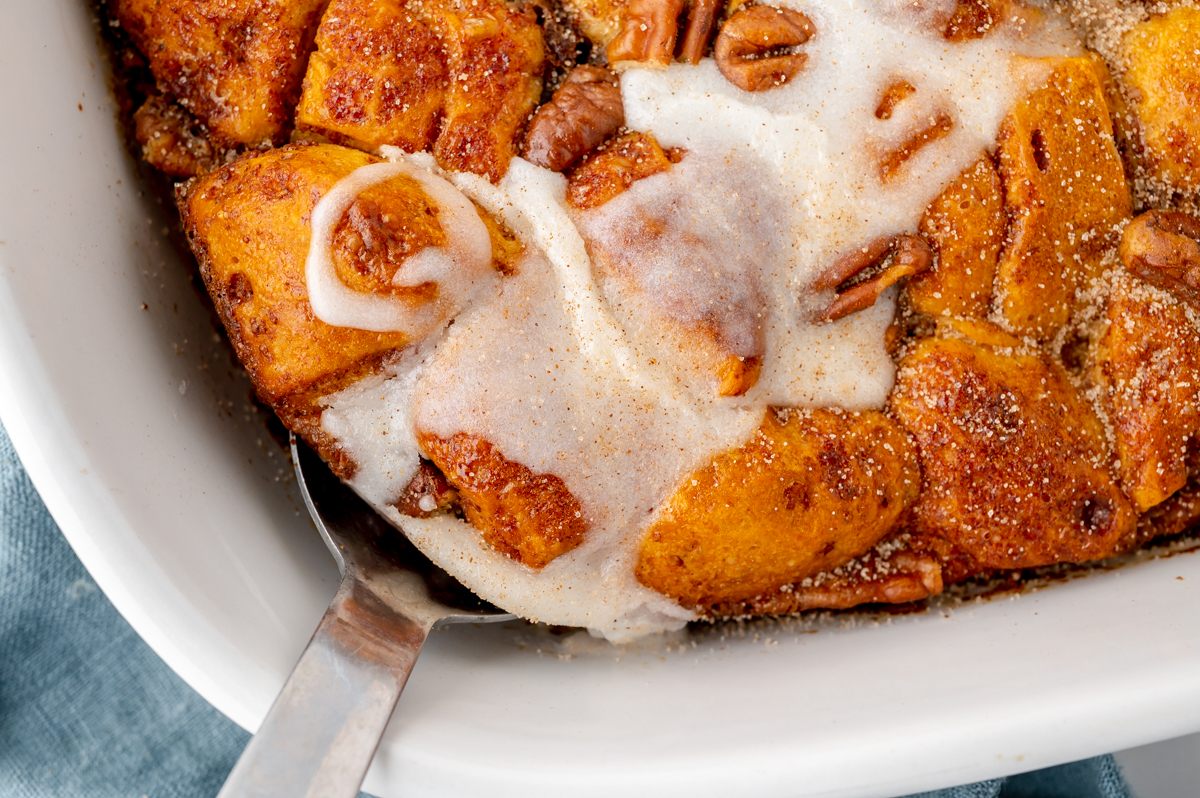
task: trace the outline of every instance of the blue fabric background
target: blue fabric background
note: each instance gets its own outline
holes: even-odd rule
[[[0,798],[212,798],[249,738],[246,733],[203,701],[150,650],[96,587],[50,517],[21,466],[4,431],[0,427]],[[1131,798],[1113,758],[1101,757],[1014,777],[922,794],[919,798]]]

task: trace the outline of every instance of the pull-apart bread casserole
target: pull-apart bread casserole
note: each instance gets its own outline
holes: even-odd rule
[[[428,556],[483,597],[534,621],[587,627],[616,641],[700,619],[918,601],[988,572],[1109,558],[1200,520],[1193,440],[1200,423],[1200,218],[1190,215],[1200,184],[1200,10],[1188,3],[1091,0],[1054,5],[1014,0],[783,0],[778,5],[686,0],[110,0],[113,17],[153,85],[133,120],[147,161],[179,179],[177,205],[207,288],[262,401]]]

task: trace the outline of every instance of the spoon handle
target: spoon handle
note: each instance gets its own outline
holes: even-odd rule
[[[384,605],[359,578],[356,569],[348,568],[335,596],[308,645],[266,717],[228,777],[217,798],[355,798],[387,724],[431,626],[401,615]]]

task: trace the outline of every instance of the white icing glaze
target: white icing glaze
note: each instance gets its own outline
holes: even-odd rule
[[[309,301],[315,315],[327,324],[378,332],[404,332],[416,338],[428,334],[464,307],[481,287],[491,284],[491,246],[489,233],[472,204],[441,177],[429,170],[433,160],[428,156],[411,156],[396,148],[384,147],[381,152],[394,160],[365,166],[343,179],[321,198],[311,214],[312,234],[306,264],[306,283]],[[426,247],[410,257],[393,279],[397,286],[413,286],[435,281],[439,287],[437,300],[416,304],[398,298],[362,293],[349,288],[338,277],[332,259],[332,241],[337,224],[363,190],[401,175],[415,180],[439,208],[439,221],[448,238],[446,247]]]
[[[1015,55],[1072,54],[1074,45],[1054,16],[1025,40],[999,34],[966,44],[949,44],[936,33],[953,11],[954,1],[828,0],[789,3],[812,17],[818,33],[805,47],[809,66],[793,83],[771,91],[748,95],[727,83],[711,61],[622,74],[628,125],[689,151],[680,164],[642,181],[597,210],[568,212],[564,178],[516,158],[498,187],[468,173],[447,176],[456,187],[512,229],[527,246],[516,275],[503,280],[495,297],[464,307],[450,328],[407,354],[400,363],[327,399],[322,424],[360,465],[353,486],[407,533],[431,558],[485,598],[535,621],[585,626],[616,640],[683,625],[692,613],[640,585],[632,574],[638,541],[650,514],[686,473],[747,439],[769,405],[882,407],[895,376],[882,339],[895,310],[892,290],[873,307],[828,325],[811,320],[834,296],[807,288],[822,268],[841,253],[878,236],[913,231],[926,206],[950,180],[993,145],[1000,122],[1016,100],[1047,73]],[[584,544],[536,572],[492,551],[474,528],[452,517],[403,518],[390,506],[418,466],[417,430],[446,438],[461,431],[483,437],[508,459],[560,478],[580,503],[589,528]],[[766,346],[759,383],[744,396],[721,398],[695,377],[695,363],[646,316],[665,307],[684,325],[714,313],[733,352]],[[882,180],[879,160],[938,112],[954,119],[953,132],[915,154],[891,182]],[[635,263],[636,285],[597,278],[584,240],[596,245],[625,246]],[[881,94],[900,77],[918,89],[887,121],[874,118]],[[406,266],[406,280],[446,278],[440,254]],[[351,201],[356,173],[322,220],[330,229]],[[637,232],[652,215],[666,232],[655,239]],[[442,207],[454,205],[445,194],[429,192]],[[361,327],[356,309],[343,322]]]

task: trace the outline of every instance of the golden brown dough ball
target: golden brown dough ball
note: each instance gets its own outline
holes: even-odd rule
[[[150,68],[160,88],[175,97],[225,143],[253,146],[286,141],[317,22],[326,0],[116,0],[113,7],[117,19],[149,61]]]
[[[372,149],[384,144],[398,146],[410,152],[427,150],[437,136],[439,120],[449,81],[440,39],[422,18],[417,5],[394,0],[332,0],[316,34],[317,51],[310,58],[296,117],[298,127],[316,129],[333,138],[343,138],[347,144]]]
[[[300,126],[315,129],[345,143],[370,149],[386,144],[417,152],[431,147],[441,167],[469,171],[499,181],[517,149],[517,141],[540,97],[545,56],[542,33],[532,16],[495,0],[400,2],[396,0],[333,0],[316,35],[319,49],[310,60],[296,121]]]
[[[1130,276],[1118,283],[1108,303],[1106,314],[1107,327],[1095,351],[1091,371],[1093,379],[1103,390],[1103,399],[1113,428],[1122,485],[1141,512],[1159,504],[1184,486],[1188,479],[1188,445],[1200,426],[1200,332],[1179,300]]]
[[[782,420],[771,410],[751,440],[689,475],[658,510],[641,543],[635,572],[640,583],[698,610],[749,600],[832,569],[868,551],[894,529],[917,494],[920,477],[911,443],[902,430],[882,413],[817,410],[792,412]]]
[[[891,404],[893,414],[914,435],[924,477],[923,491],[914,511],[914,529],[946,539],[985,568],[1025,568],[1060,562],[1078,562],[1110,556],[1129,545],[1136,525],[1136,511],[1110,474],[1102,424],[1069,380],[1062,368],[1022,346],[1021,341],[984,322],[939,322],[939,335],[920,340],[902,360]]]
[[[446,439],[418,431],[418,440],[423,452],[443,474],[447,482],[457,490],[461,508],[468,521],[481,533],[487,543],[503,554],[531,568],[540,569],[556,558],[580,545],[589,526],[580,504],[560,478],[551,474],[538,474],[521,464],[507,459],[494,445],[477,436],[460,432]]]
[[[1076,292],[1100,273],[1102,252],[1115,240],[1119,223],[1131,216],[1131,202],[1122,165],[1114,142],[1112,125],[1104,91],[1105,70],[1096,58],[1053,59],[1054,70],[1044,86],[1019,103],[1004,121],[999,138],[999,168],[1009,220],[1008,241],[1000,255],[996,284],[998,309],[1007,326],[1017,334],[1047,341],[1066,323],[1075,307]]]
[[[206,285],[233,344],[258,393],[292,429],[302,434],[346,476],[354,467],[320,430],[318,398],[376,369],[411,340],[408,335],[330,326],[313,315],[304,278],[311,233],[310,216],[317,202],[332,186],[357,168],[380,160],[363,152],[334,145],[292,145],[231,163],[187,184],[179,198],[182,219]],[[342,282],[357,291],[388,294],[418,306],[435,298],[437,285],[395,286],[391,280],[410,254],[425,246],[439,246],[446,241],[433,203],[413,179],[399,176],[369,188],[359,195],[334,230],[332,260]],[[520,248],[512,240],[501,236],[497,224],[485,218],[492,235],[497,269]]]
[[[985,318],[991,307],[998,254],[1004,237],[1005,219],[1002,190],[995,167],[990,158],[985,156],[963,172],[928,208],[920,223],[920,231],[931,244],[937,255],[936,268],[911,278],[907,286],[908,301],[913,310],[924,314]]]
[[[471,171],[497,182],[506,171],[510,160],[517,152],[521,135],[540,97],[545,54],[542,33],[531,13],[517,11],[497,0],[441,0],[430,3],[429,22],[444,44],[451,85],[443,109],[442,128],[432,150],[440,165],[446,169]]]
[[[1181,5],[1138,24],[1124,37],[1123,46],[1128,67],[1123,76],[1130,109],[1134,114],[1139,131],[1140,147],[1145,167],[1158,179],[1185,191],[1193,192],[1200,188],[1200,36],[1200,8],[1190,5]]]

